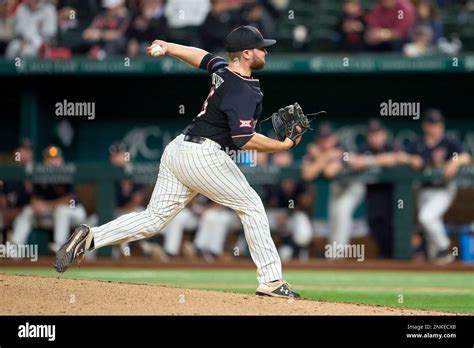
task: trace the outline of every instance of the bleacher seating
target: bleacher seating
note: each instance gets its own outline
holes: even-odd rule
[[[277,31],[276,36],[279,40],[280,45],[274,51],[289,52],[293,51],[293,29],[298,25],[303,25],[308,28],[310,36],[309,50],[312,52],[328,52],[332,50],[331,39],[334,29],[337,24],[341,12],[342,4],[342,0],[321,0],[317,1],[307,0],[292,0],[287,11],[294,11],[294,19],[288,21],[288,12],[283,15],[279,20],[277,24]],[[462,14],[464,17],[460,16],[461,9],[461,5],[455,3],[451,3],[439,10],[443,24],[445,37],[451,39],[452,35],[459,35],[465,51],[470,51],[474,50],[474,12]],[[360,0],[362,7],[366,10],[370,10],[376,2],[376,0]]]

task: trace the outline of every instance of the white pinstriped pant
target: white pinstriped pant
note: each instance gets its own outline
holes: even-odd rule
[[[270,234],[269,224],[262,201],[233,161],[220,147],[217,143],[208,139],[202,144],[184,141],[184,135],[179,135],[166,147],[162,157],[157,181],[150,201],[146,210],[142,212],[126,214],[104,225],[92,228],[96,249],[106,245],[116,244],[146,238],[158,233],[176,216],[197,193],[201,193],[217,203],[228,207],[236,211],[243,225],[246,238],[252,258],[257,267],[257,278],[260,284],[282,278],[281,263],[277,250]]]

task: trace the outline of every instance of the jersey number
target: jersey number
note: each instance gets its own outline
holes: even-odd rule
[[[210,97],[212,97],[215,92],[215,91],[214,87],[212,87],[204,103],[200,112],[197,116],[198,117],[203,116],[201,115],[205,114],[208,105],[208,101]]]

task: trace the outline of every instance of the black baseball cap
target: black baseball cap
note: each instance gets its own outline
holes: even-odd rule
[[[429,109],[425,112],[423,120],[424,122],[433,123],[444,123],[444,118],[440,110],[436,109]]]
[[[368,133],[375,132],[382,130],[385,130],[385,128],[383,124],[377,119],[374,118],[369,120],[367,130]]]
[[[275,44],[277,40],[271,39],[264,39],[262,35],[258,29],[252,26],[240,26],[235,29],[227,35],[225,42],[227,52],[237,52],[242,51],[248,49],[261,48],[271,46]]]

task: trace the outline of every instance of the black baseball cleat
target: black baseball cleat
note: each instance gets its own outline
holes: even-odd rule
[[[256,290],[256,294],[260,296],[267,296],[285,298],[290,298],[297,299],[301,297],[299,294],[292,290],[291,285],[287,282],[283,280],[276,280],[276,281],[265,283],[260,284]]]
[[[54,267],[56,271],[61,273],[65,272],[75,259],[79,264],[85,256],[85,251],[89,250],[93,241],[93,235],[90,229],[87,225],[81,225],[77,227],[69,239],[58,251],[54,262]]]

